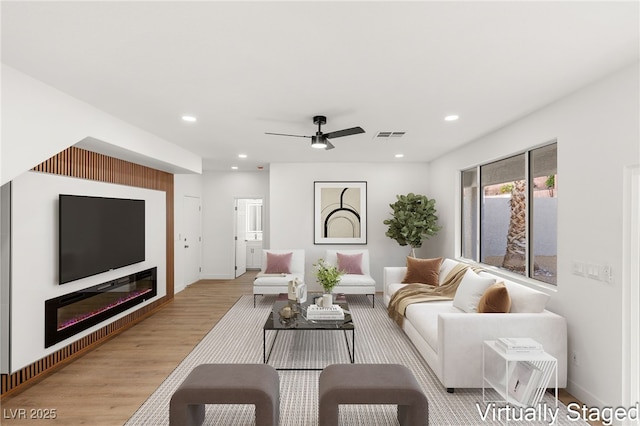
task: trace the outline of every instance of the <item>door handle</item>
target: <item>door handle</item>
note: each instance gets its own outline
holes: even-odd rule
[[[184,248],[189,248],[189,245],[185,245]]]

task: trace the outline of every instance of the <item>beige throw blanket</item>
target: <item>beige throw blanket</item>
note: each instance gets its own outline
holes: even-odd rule
[[[406,308],[413,303],[425,302],[439,300],[452,300],[461,281],[470,266],[459,263],[451,270],[441,285],[436,287],[425,284],[408,284],[397,291],[392,297],[388,306],[388,311],[389,317],[393,319],[402,327],[405,315]],[[480,271],[482,269],[473,267],[472,268],[475,272]]]

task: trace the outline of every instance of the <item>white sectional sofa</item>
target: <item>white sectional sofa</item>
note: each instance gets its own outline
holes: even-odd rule
[[[412,304],[407,307],[403,324],[403,330],[442,383],[450,393],[456,388],[480,388],[483,384],[482,370],[483,350],[483,341],[504,337],[527,337],[532,338],[542,344],[545,351],[557,359],[559,388],[565,388],[567,381],[567,326],[564,318],[545,309],[549,296],[539,291],[485,272],[480,272],[477,276],[487,278],[493,278],[498,282],[504,282],[511,300],[511,308],[509,313],[488,313],[466,312],[454,306],[453,300],[430,301]],[[407,267],[385,267],[383,272],[384,302],[387,307],[392,295],[400,288],[408,284],[402,284]],[[439,282],[442,283],[448,273],[458,262],[451,259],[444,259],[439,270]]]

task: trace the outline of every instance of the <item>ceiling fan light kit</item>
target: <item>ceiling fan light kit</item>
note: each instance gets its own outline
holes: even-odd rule
[[[311,137],[312,141],[311,145],[313,148],[320,149],[325,149],[327,148],[327,144],[325,139],[321,136],[313,136]]]
[[[355,127],[323,134],[320,127],[327,122],[326,116],[317,115],[313,117],[313,123],[318,125],[318,130],[314,136],[299,135],[265,132],[265,134],[282,136],[299,137],[311,138],[311,145],[313,148],[329,150],[336,147],[328,140],[330,139],[364,133],[366,132],[360,127]]]

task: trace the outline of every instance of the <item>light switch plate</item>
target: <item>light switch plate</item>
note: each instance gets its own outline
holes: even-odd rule
[[[572,268],[573,266],[573,274],[575,275],[584,276],[585,274],[585,266],[584,262],[578,261],[573,261]]]
[[[588,263],[586,266],[586,276],[589,278],[599,280],[600,278],[600,269],[599,265],[592,263]]]

